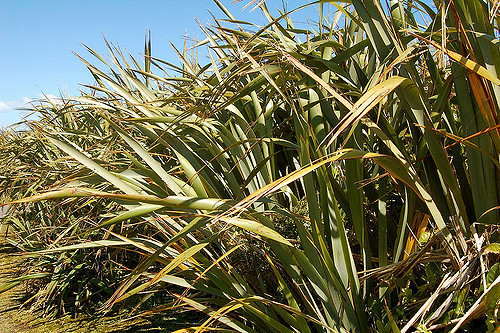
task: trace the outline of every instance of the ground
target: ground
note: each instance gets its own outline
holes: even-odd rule
[[[126,317],[124,314],[111,317],[87,318],[79,318],[75,319],[68,316],[56,319],[52,318],[43,318],[38,312],[33,312],[23,306],[20,300],[25,295],[21,285],[4,293],[0,293],[0,333],[70,333],[85,333],[89,332],[104,333],[113,332],[117,333],[134,332],[172,332],[172,325],[168,325],[170,328],[152,322],[145,318],[125,321]],[[12,248],[8,246],[5,240],[6,231],[6,227],[0,225],[0,285],[4,284],[16,271],[21,258],[12,252]]]

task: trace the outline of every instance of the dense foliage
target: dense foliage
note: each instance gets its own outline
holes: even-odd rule
[[[204,64],[186,50],[179,52],[180,68],[152,56],[150,40],[146,40],[144,61],[124,56],[119,48],[109,45],[109,59],[89,49],[97,64],[82,59],[96,80],[86,94],[56,103],[45,102],[33,107],[40,120],[25,123],[25,131],[3,132],[0,157],[2,200],[14,202],[6,221],[14,228],[13,244],[29,254],[24,273],[0,291],[29,279],[36,292],[31,302],[52,311],[109,308],[120,302],[162,310],[194,309],[205,314],[198,325],[179,331],[276,332],[381,332],[481,330],[497,331],[500,272],[498,234],[500,182],[500,136],[498,118],[500,94],[497,3],[475,0],[437,1],[431,6],[423,2],[355,0],[348,2],[319,1],[302,7],[318,7],[317,25],[295,27],[288,12],[274,18],[263,3],[260,7],[270,23],[263,27],[237,20],[217,1],[226,18],[202,29],[207,37],[194,46],[209,59]]]

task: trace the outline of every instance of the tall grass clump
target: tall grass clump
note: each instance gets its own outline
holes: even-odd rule
[[[110,43],[107,59],[88,48],[95,61],[82,60],[96,81],[84,95],[68,99],[63,105],[36,105],[39,121],[29,123],[30,131],[3,140],[2,144],[13,148],[13,154],[2,154],[2,160],[32,157],[7,172],[22,180],[18,186],[0,183],[17,210],[7,218],[20,237],[14,243],[38,263],[3,289],[27,279],[39,279],[36,301],[64,311],[68,298],[81,303],[96,296],[98,308],[108,309],[122,302],[138,307],[154,299],[155,311],[194,309],[204,314],[200,322],[178,332],[204,331],[257,332],[382,332],[482,330],[496,331],[498,325],[499,265],[498,227],[500,134],[498,120],[500,94],[497,3],[478,0],[422,2],[355,0],[351,2],[320,1],[272,16],[263,2],[258,6],[269,22],[263,27],[237,20],[219,1],[215,1],[226,16],[210,27],[200,26],[206,37],[194,49],[207,56],[204,63],[187,51],[174,49],[181,65],[171,64],[152,56],[150,40],[146,41],[143,60],[128,57]],[[316,24],[295,26],[292,17],[311,7],[317,8]],[[39,164],[40,172],[28,171]],[[96,288],[86,291],[91,280]]]

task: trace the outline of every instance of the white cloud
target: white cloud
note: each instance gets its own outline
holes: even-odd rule
[[[27,104],[32,100],[27,97],[23,97],[21,100],[1,101],[0,102],[0,112],[13,111],[17,109],[18,108],[22,108],[27,106]]]
[[[0,101],[0,113],[5,112],[16,111],[20,108],[26,108],[30,106],[30,103],[35,102],[36,105],[37,100],[26,97],[23,97],[22,99],[6,101]],[[44,94],[46,95],[40,94],[38,100],[39,102],[46,103],[50,103],[56,105],[62,105],[64,104],[61,98],[51,94]]]
[[[39,100],[42,102],[48,102],[55,105],[60,105],[64,104],[61,98],[51,94],[45,94],[39,96]]]

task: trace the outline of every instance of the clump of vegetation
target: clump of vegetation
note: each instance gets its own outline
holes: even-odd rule
[[[87,92],[60,105],[41,104],[34,107],[40,120],[29,123],[29,131],[4,135],[0,166],[7,169],[0,181],[4,196],[17,208],[7,218],[20,237],[12,241],[38,263],[16,281],[41,279],[36,296],[44,306],[64,310],[68,300],[107,309],[127,301],[133,306],[164,303],[163,310],[193,309],[205,314],[204,321],[178,332],[220,330],[242,332],[360,332],[455,331],[479,326],[496,331],[500,285],[498,225],[500,133],[498,129],[500,52],[497,45],[499,22],[495,3],[479,0],[436,1],[432,7],[422,2],[391,1],[389,7],[377,1],[355,1],[343,3],[321,1],[295,9],[318,6],[317,25],[297,28],[287,11],[274,18],[263,2],[259,6],[269,22],[264,28],[238,20],[217,1],[226,18],[202,29],[207,38],[196,45],[210,59],[206,63],[177,50],[181,66],[172,65],[152,56],[150,41],[146,40],[144,60],[138,61],[109,44],[109,61],[89,48],[99,66],[81,58],[97,82]],[[100,302],[84,303],[95,295]]]

